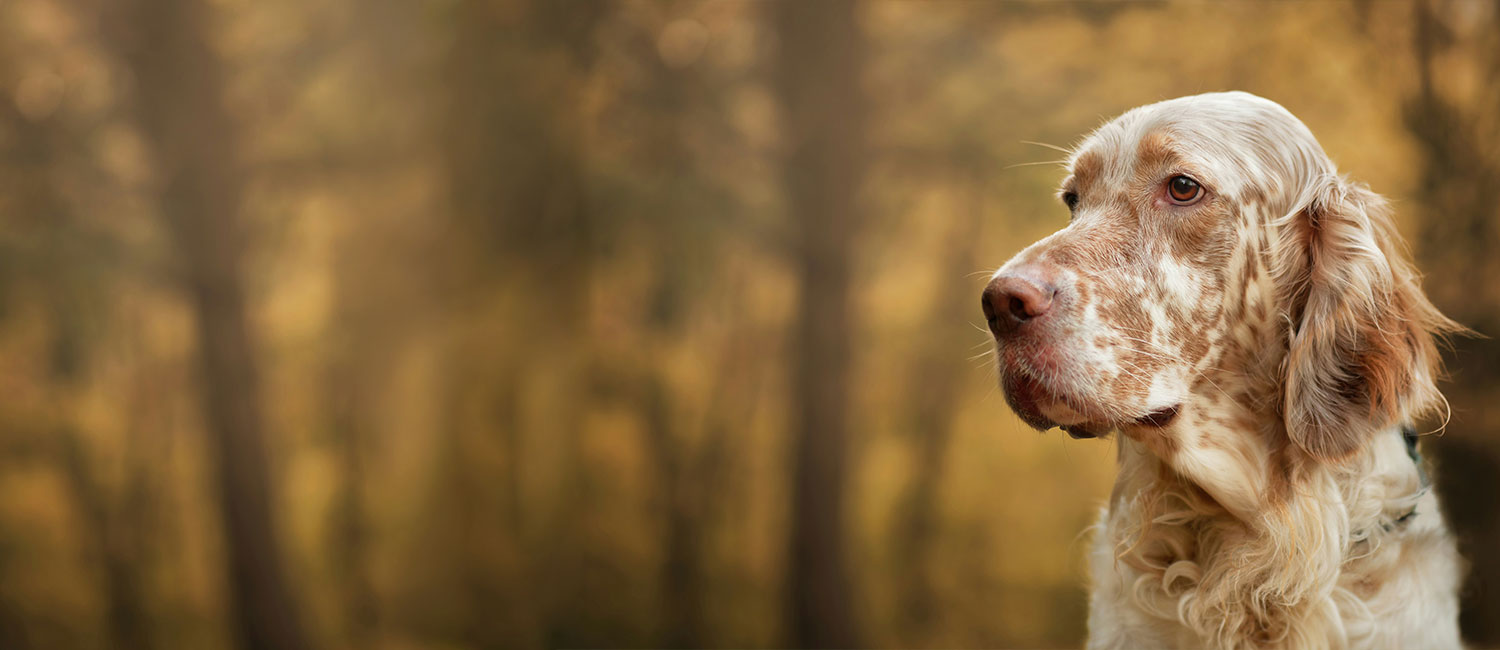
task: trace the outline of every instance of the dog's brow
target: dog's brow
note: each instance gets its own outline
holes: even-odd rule
[[[1162,130],[1157,130],[1148,134],[1141,139],[1138,147],[1137,158],[1141,167],[1148,168],[1166,164],[1177,157],[1175,142],[1170,134]]]
[[[1091,184],[1099,177],[1103,170],[1104,162],[1103,157],[1094,150],[1081,155],[1075,160],[1072,169],[1071,182],[1075,192]]]

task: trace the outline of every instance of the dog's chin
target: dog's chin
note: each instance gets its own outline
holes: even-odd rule
[[[1004,377],[1002,384],[1007,401],[1013,410],[1024,422],[1042,432],[1054,428],[1060,428],[1075,438],[1092,438],[1105,436],[1112,428],[1107,420],[1090,414],[1059,392],[1046,386],[1034,378],[1020,374]]]
[[[1105,437],[1112,431],[1119,429],[1127,430],[1139,428],[1161,429],[1171,425],[1181,409],[1181,403],[1152,410],[1139,417],[1123,419],[1112,419],[1089,409],[1086,403],[1049,388],[1034,378],[1022,374],[1004,377],[1002,384],[1008,404],[1024,422],[1040,431],[1059,428],[1075,439]]]

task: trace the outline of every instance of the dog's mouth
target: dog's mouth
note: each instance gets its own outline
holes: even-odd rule
[[[1138,426],[1143,426],[1157,428],[1162,428],[1168,425],[1175,420],[1178,415],[1181,408],[1181,404],[1177,404],[1171,406],[1153,410],[1146,415],[1136,419],[1133,423]]]
[[[1181,408],[1179,404],[1154,410],[1143,416],[1128,421],[1117,427],[1108,422],[1089,422],[1058,426],[1071,437],[1077,439],[1102,437],[1115,428],[1142,428],[1161,429],[1171,424],[1177,417]]]
[[[1181,411],[1181,403],[1152,410],[1141,416],[1129,419],[1111,418],[1088,404],[1046,386],[1034,378],[1024,375],[1005,377],[1003,386],[1007,401],[1015,412],[1029,425],[1041,431],[1056,427],[1061,429],[1074,439],[1102,438],[1115,429],[1138,428],[1161,429],[1173,423]]]

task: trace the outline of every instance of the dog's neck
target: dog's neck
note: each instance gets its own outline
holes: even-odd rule
[[[1271,476],[1254,507],[1227,507],[1214,497],[1213,491],[1161,459],[1146,443],[1127,437],[1119,438],[1119,475],[1111,499],[1109,520],[1105,530],[1116,550],[1116,562],[1130,568],[1137,605],[1147,614],[1186,625],[1204,639],[1260,638],[1281,639],[1294,648],[1300,631],[1326,629],[1327,622],[1347,619],[1337,602],[1360,600],[1352,590],[1381,587],[1342,579],[1359,564],[1399,550],[1400,533],[1419,516],[1415,504],[1426,493],[1422,472],[1409,454],[1401,429],[1395,427],[1374,435],[1366,447],[1341,463],[1304,463],[1279,469],[1287,483],[1278,487]],[[1272,462],[1287,462],[1285,455],[1271,454]]]

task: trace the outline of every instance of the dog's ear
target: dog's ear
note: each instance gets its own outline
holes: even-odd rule
[[[1285,362],[1283,415],[1290,440],[1313,456],[1325,460],[1337,460],[1360,448],[1373,434],[1400,419],[1411,418],[1441,402],[1435,383],[1439,365],[1435,337],[1460,329],[1436,309],[1422,291],[1382,199],[1365,188],[1332,176],[1325,179],[1305,207],[1281,222],[1278,287],[1291,324],[1289,353]]]

